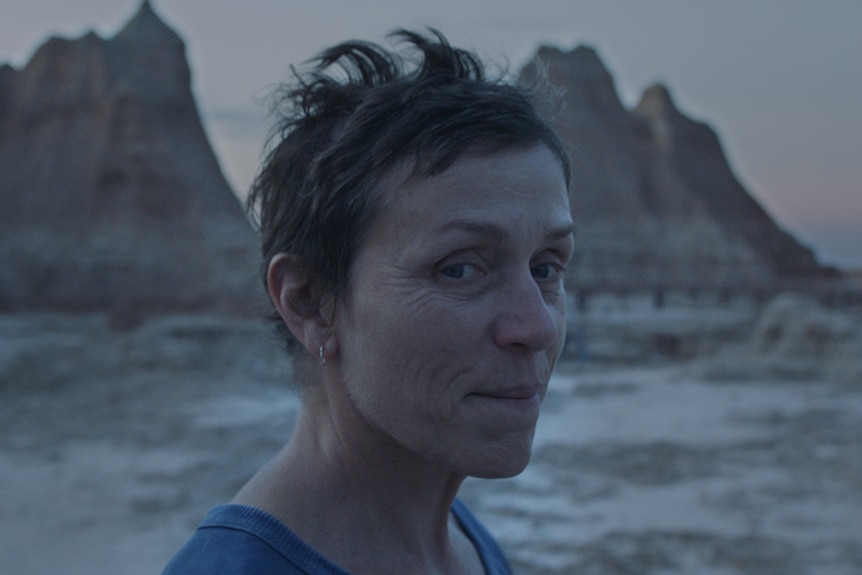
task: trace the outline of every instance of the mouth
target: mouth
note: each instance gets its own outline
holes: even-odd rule
[[[542,387],[537,385],[522,385],[520,386],[495,388],[477,391],[466,396],[465,401],[472,408],[478,410],[487,421],[492,421],[499,425],[531,428],[535,426],[536,420],[539,414],[543,398]]]
[[[469,395],[481,398],[517,402],[540,401],[540,390],[539,386],[529,385],[518,386],[496,389],[472,393]]]

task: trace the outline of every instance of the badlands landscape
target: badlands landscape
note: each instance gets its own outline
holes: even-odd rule
[[[466,482],[461,494],[499,538],[518,574],[858,575],[862,570],[862,305],[857,277],[854,297],[838,301],[776,293],[842,285],[843,278],[772,218],[736,177],[714,128],[681,112],[666,85],[649,86],[631,110],[619,98],[614,78],[594,48],[582,45],[568,52],[545,45],[521,72],[527,78],[546,66],[549,81],[566,95],[555,126],[569,142],[578,186],[574,206],[579,241],[568,283],[573,296],[567,345],[544,404],[531,464],[521,476],[507,480]],[[158,573],[212,506],[227,500],[289,437],[298,406],[285,357],[264,321],[257,275],[257,239],[211,148],[193,95],[185,42],[145,1],[113,37],[49,38],[20,69],[0,64],[0,407],[0,574],[137,575]]]

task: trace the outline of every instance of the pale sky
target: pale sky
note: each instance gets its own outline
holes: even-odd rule
[[[658,80],[668,86],[683,114],[707,122],[717,131],[736,174],[751,193],[782,226],[815,251],[821,262],[862,269],[862,16],[862,1],[854,0],[701,0],[498,0],[305,0],[292,2],[287,0],[150,0],[156,10],[186,41],[198,104],[229,181],[240,194],[247,190],[259,159],[265,128],[261,120],[264,109],[258,102],[270,85],[286,77],[289,64],[305,61],[326,46],[352,37],[379,41],[395,27],[419,28],[429,25],[440,29],[454,44],[466,46],[497,62],[507,60],[515,71],[544,43],[568,50],[579,44],[593,45],[614,76],[620,97],[629,108],[636,103],[642,90]],[[4,0],[0,28],[0,62],[22,67],[38,46],[51,35],[75,38],[92,29],[104,37],[113,36],[136,11],[140,0]]]

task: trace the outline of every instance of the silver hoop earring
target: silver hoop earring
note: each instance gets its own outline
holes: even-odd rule
[[[321,366],[325,366],[327,361],[325,356],[324,353],[324,347],[322,344],[319,348],[319,361]]]

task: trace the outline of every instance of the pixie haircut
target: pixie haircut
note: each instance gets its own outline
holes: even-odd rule
[[[481,60],[473,53],[451,46],[442,34],[433,29],[426,35],[400,30],[389,35],[405,50],[396,53],[370,42],[348,41],[326,50],[310,62],[309,70],[303,74],[292,68],[293,80],[276,88],[272,109],[276,122],[270,140],[270,148],[252,186],[246,207],[260,228],[265,279],[267,265],[277,253],[288,253],[325,298],[336,298],[348,284],[352,262],[365,234],[383,207],[381,182],[392,170],[406,166],[409,178],[426,178],[441,173],[466,154],[490,154],[507,148],[546,145],[558,159],[565,181],[569,185],[569,159],[562,142],[538,112],[539,90],[508,84],[500,73],[491,78]],[[276,313],[276,326],[292,354],[300,347]]]

